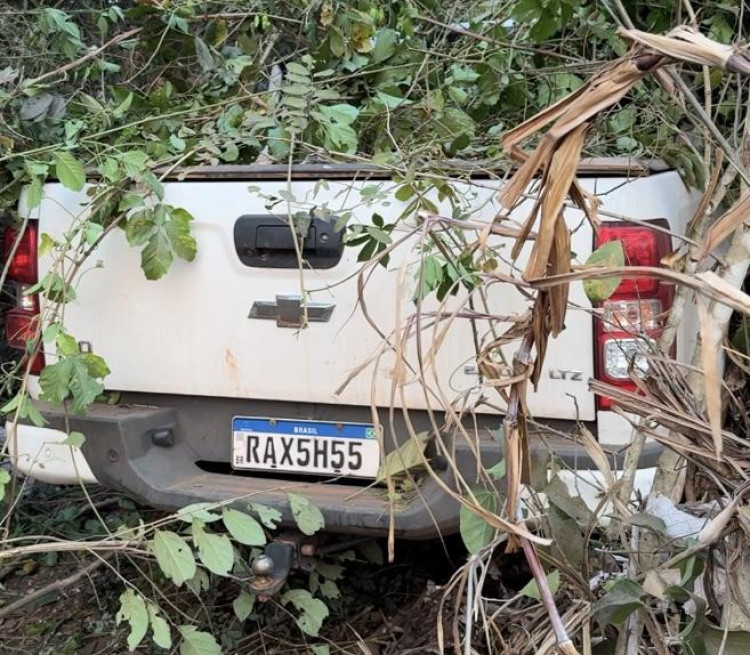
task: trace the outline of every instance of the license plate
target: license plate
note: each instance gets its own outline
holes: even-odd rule
[[[370,424],[291,420],[268,418],[236,417],[232,421],[233,443],[233,468],[238,469],[287,472],[368,478],[377,478],[380,462],[380,448],[374,426]]]

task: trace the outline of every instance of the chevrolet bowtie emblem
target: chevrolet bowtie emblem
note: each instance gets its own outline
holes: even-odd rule
[[[306,309],[307,322],[328,322],[336,305],[328,303],[313,302],[303,303],[302,296],[290,294],[288,295],[277,295],[275,301],[254,301],[248,318],[256,319],[276,320],[277,327],[296,328],[302,328]]]

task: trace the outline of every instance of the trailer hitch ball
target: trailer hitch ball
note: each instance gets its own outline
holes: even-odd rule
[[[272,575],[275,567],[275,564],[273,560],[269,555],[263,554],[254,559],[251,565],[251,569],[254,575],[258,577],[268,577]]]

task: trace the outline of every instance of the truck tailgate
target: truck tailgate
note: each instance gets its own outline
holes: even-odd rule
[[[77,287],[77,299],[64,309],[67,329],[106,360],[111,370],[105,385],[114,390],[357,405],[407,405],[413,408],[438,407],[480,384],[474,360],[475,342],[471,322],[456,318],[439,349],[434,367],[424,373],[431,392],[426,393],[407,368],[403,395],[393,393],[394,354],[388,349],[374,361],[384,342],[362,313],[357,284],[358,248],[346,247],[339,263],[332,268],[298,269],[255,268],[242,263],[236,252],[234,226],[240,216],[269,214],[263,198],[248,189],[248,181],[167,181],[164,202],[187,209],[194,217],[193,228],[199,251],[193,263],[176,260],[165,278],[148,282],[140,268],[140,252],[128,246],[124,233],[118,229],[104,241]],[[589,305],[578,283],[571,289],[567,328],[549,348],[539,389],[529,397],[529,411],[536,417],[592,420],[595,415],[594,399],[585,382],[593,373],[593,333]],[[629,181],[621,178],[584,178],[585,187],[602,195],[603,209],[641,219],[661,217],[683,221],[692,201],[674,172]],[[419,259],[416,237],[393,253],[387,268],[377,266],[364,287],[364,303],[382,332],[388,335],[413,312],[414,273]],[[293,196],[336,213],[353,210],[351,221],[368,224],[374,211],[390,223],[400,215],[406,204],[395,200],[368,207],[359,194],[372,181],[330,180],[325,189],[312,180],[295,180],[290,184]],[[311,302],[325,303],[333,308],[328,321],[311,323],[303,330],[279,326],[276,321],[250,317],[253,303],[276,303],[279,296],[299,295],[303,284]],[[85,202],[85,191],[77,195],[58,184],[47,184],[40,212],[40,230],[58,238]],[[496,181],[482,180],[454,185],[477,208],[471,220],[487,221],[497,214]],[[511,284],[493,284],[489,296],[490,310],[503,315],[521,314],[528,303]],[[565,214],[573,231],[572,246],[579,262],[585,261],[592,248],[592,229],[578,211]],[[520,275],[509,263],[511,241],[498,239],[501,273]],[[268,197],[287,190],[286,180],[255,182]],[[414,371],[419,369],[415,339],[411,339],[405,351]],[[429,328],[421,334],[421,352],[428,352],[437,334]],[[336,395],[337,390],[359,366],[371,360],[371,364]],[[489,336],[486,322],[475,325],[480,342]],[[493,403],[502,404],[490,387],[483,391]],[[513,215],[520,223],[529,208],[527,204]],[[286,202],[275,207],[274,214],[286,216]],[[447,201],[439,205],[444,216],[452,215]],[[43,257],[40,273],[52,264]],[[393,182],[383,181],[383,189],[393,189]]]

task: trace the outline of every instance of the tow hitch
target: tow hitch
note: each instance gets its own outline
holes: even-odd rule
[[[267,544],[263,553],[254,559],[251,563],[251,570],[254,576],[248,583],[250,590],[262,601],[267,600],[279,592],[284,585],[292,570],[301,569],[307,571],[314,570],[314,558],[333,554],[371,540],[372,537],[359,538],[343,542],[320,546],[310,541],[306,541],[303,535],[296,533],[282,535],[277,539]]]

